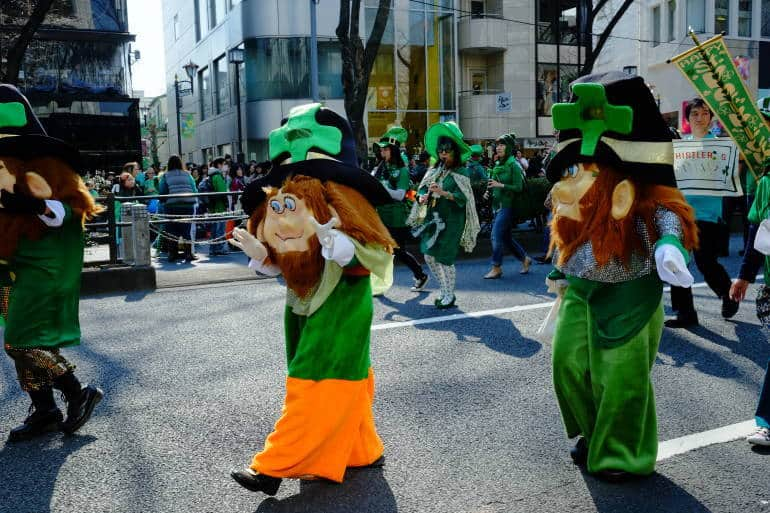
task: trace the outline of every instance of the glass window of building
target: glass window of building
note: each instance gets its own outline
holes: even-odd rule
[[[761,37],[770,37],[770,0],[762,0],[761,9]]]
[[[394,45],[395,36],[393,18],[393,12],[390,14],[370,76],[367,99],[367,111],[387,110],[396,110],[395,66]],[[376,9],[366,9],[367,38],[376,17]]]
[[[686,9],[686,16],[688,27],[697,33],[701,33],[705,32],[705,0],[687,0]]]
[[[333,40],[331,41],[318,41],[318,57],[319,79],[319,94],[322,99],[335,98],[344,98],[344,93],[340,77],[342,74],[342,61],[340,43]]]
[[[536,105],[537,115],[543,117],[551,117],[551,107],[556,103],[569,101],[570,93],[569,84],[577,78],[579,69],[577,65],[546,63],[538,63],[537,68],[536,99]]]
[[[729,0],[715,0],[715,14],[714,29],[715,33],[728,32],[729,28]]]
[[[216,114],[220,114],[226,111],[229,101],[228,65],[226,57],[223,56],[214,61],[215,86]]]
[[[246,68],[246,87],[248,100],[281,99],[290,99],[309,98],[310,94],[309,59],[309,46],[307,38],[260,38],[246,41],[246,59],[249,64]]]
[[[196,40],[202,39],[208,31],[209,26],[208,17],[208,0],[195,0],[196,31]]]
[[[209,27],[213,28],[224,20],[226,11],[226,0],[208,0],[209,6]]]
[[[652,41],[652,46],[654,47],[659,45],[661,41],[661,13],[660,6],[656,6],[652,8],[651,19],[652,17],[652,33],[651,37]]]
[[[668,22],[668,41],[674,41],[676,37],[675,21],[676,7],[676,0],[669,0],[667,4],[668,10],[667,16]]]
[[[752,33],[752,20],[753,0],[739,0],[738,5],[738,36],[743,37],[751,37]]]
[[[574,45],[578,44],[579,26],[586,22],[578,20],[578,10],[591,12],[588,0],[537,0],[537,17],[536,38],[539,43],[553,44]]]
[[[201,70],[198,75],[198,87],[200,98],[201,121],[209,118],[212,114],[212,102],[210,76],[209,69],[206,67]]]
[[[424,12],[413,10],[399,10],[394,13],[397,19],[396,26],[396,74],[398,95],[397,100],[397,109],[402,110],[426,110],[426,85],[427,75],[426,71],[425,22]],[[400,16],[405,19],[399,20]]]

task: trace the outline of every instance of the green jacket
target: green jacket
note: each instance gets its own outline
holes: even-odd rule
[[[408,207],[404,200],[398,201],[394,200],[387,204],[377,207],[377,211],[384,225],[390,228],[400,228],[406,226],[406,220],[408,213]],[[407,166],[399,168],[393,165],[385,164],[385,170],[379,178],[384,187],[393,190],[401,190],[408,191],[410,187],[410,179]]]
[[[747,216],[750,223],[758,225],[770,215],[770,175],[765,175],[758,182],[753,203]],[[770,257],[765,257],[764,272],[764,281],[766,285],[770,283]]]
[[[501,164],[499,159],[490,173],[490,179],[497,181],[503,184],[504,188],[492,188],[492,206],[494,210],[512,207],[517,193],[523,191],[523,174],[520,166],[514,156],[509,156],[505,162]]]
[[[212,192],[227,192],[228,190],[227,184],[220,170],[216,170],[216,172],[209,171],[209,178],[212,188]],[[208,213],[221,213],[227,210],[227,196],[218,196],[216,197],[209,197],[209,204]]]

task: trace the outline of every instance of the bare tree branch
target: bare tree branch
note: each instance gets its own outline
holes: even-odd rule
[[[45,19],[48,12],[53,4],[54,0],[38,0],[38,2],[24,26],[23,26],[19,35],[9,50],[6,56],[6,69],[3,78],[4,83],[18,84],[18,79],[25,53],[36,32]]]
[[[387,20],[390,13],[390,0],[380,0],[372,31],[366,45],[364,61],[370,63],[367,71],[371,72],[372,67],[387,25]]]
[[[620,7],[615,13],[610,21],[601,34],[596,44],[588,54],[585,62],[581,71],[582,76],[583,75],[589,74],[592,70],[600,53],[605,45],[615,27],[626,12],[633,2],[633,0],[624,0],[623,4]]]
[[[599,0],[599,1],[593,9],[591,13],[591,18],[595,18],[604,6],[609,0]]]

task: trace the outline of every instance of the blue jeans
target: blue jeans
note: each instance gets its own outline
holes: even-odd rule
[[[492,265],[499,266],[502,264],[503,255],[505,250],[510,250],[517,259],[523,262],[527,256],[526,252],[518,242],[512,236],[513,208],[501,208],[496,212],[493,224],[492,233],[492,247],[493,251],[492,258]]]
[[[763,386],[760,394],[759,401],[755,415],[755,419],[758,426],[763,427],[770,428],[770,361],[769,359]]]
[[[218,222],[216,223],[211,223],[211,239],[214,239],[224,237],[225,233],[226,222]],[[224,241],[220,243],[212,244],[210,247],[209,253],[223,253],[227,252],[227,243],[228,242]]]

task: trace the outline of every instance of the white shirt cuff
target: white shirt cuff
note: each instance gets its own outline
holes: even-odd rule
[[[54,214],[54,217],[49,217],[48,215],[44,214],[37,216],[49,227],[59,227],[63,225],[64,220],[66,213],[63,205],[61,202],[54,200],[45,200],[46,205],[50,211]]]
[[[261,274],[272,277],[277,276],[281,273],[280,268],[277,266],[272,264],[266,265],[264,261],[258,261],[254,259],[250,259],[248,264],[248,268],[258,272]]]
[[[333,230],[333,245],[329,248],[322,246],[322,256],[327,260],[332,260],[342,267],[343,267],[350,263],[355,255],[355,247],[351,239],[341,232],[337,230]]]
[[[387,188],[387,190],[392,199],[396,201],[401,201],[405,198],[406,191],[402,189],[391,189]]]

